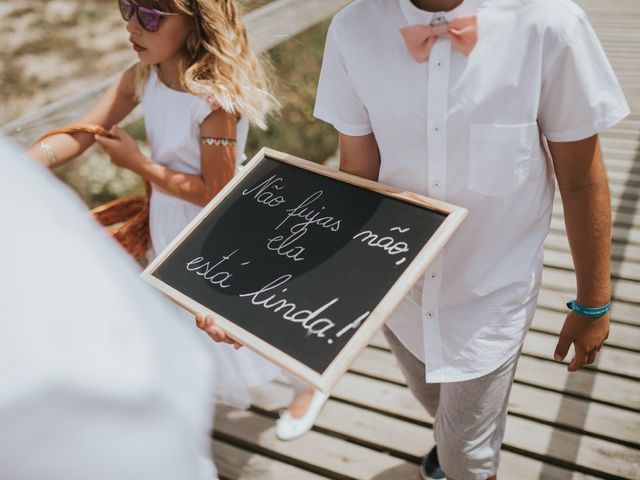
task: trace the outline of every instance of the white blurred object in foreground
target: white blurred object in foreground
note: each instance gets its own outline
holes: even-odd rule
[[[88,216],[83,204],[49,172],[0,138],[0,232],[0,478],[10,480],[143,480],[211,479],[217,475],[207,456],[212,415],[211,368],[195,327],[178,321],[166,300],[139,280],[136,265]]]

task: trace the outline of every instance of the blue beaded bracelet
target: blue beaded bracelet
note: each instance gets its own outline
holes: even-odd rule
[[[610,301],[607,305],[600,307],[595,307],[593,308],[585,307],[579,304],[574,300],[567,303],[567,307],[571,310],[583,316],[594,318],[600,317],[607,313],[611,308],[612,303]]]

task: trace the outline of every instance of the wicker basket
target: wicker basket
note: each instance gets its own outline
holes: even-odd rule
[[[149,200],[151,189],[150,184],[145,181],[146,193],[142,195],[122,197],[95,208],[91,211],[91,215],[102,225],[108,228],[109,234],[117,240],[132,257],[139,258],[146,254],[151,244],[150,239],[148,217],[149,219]],[[55,129],[47,133],[38,140],[38,142],[50,136],[62,133],[74,133],[83,132],[110,136],[108,131],[101,126],[95,125],[80,124],[67,126]]]

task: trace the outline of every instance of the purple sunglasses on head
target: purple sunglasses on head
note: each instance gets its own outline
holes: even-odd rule
[[[160,12],[161,11],[139,5],[130,0],[119,0],[118,2],[120,11],[123,19],[128,22],[133,16],[135,12],[136,18],[143,29],[150,32],[156,32],[159,28],[161,20],[163,16],[168,16],[181,15],[177,13]]]

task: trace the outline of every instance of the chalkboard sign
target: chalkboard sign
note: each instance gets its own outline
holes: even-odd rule
[[[142,276],[191,312],[209,312],[230,336],[322,390],[329,390],[442,248],[466,214],[466,210],[340,172],[269,149],[263,149],[147,268]]]

